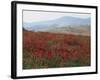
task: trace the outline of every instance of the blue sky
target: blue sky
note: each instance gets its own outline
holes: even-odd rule
[[[68,12],[64,13],[58,13],[50,12],[46,12],[32,11],[23,11],[23,22],[26,23],[37,22],[42,21],[51,20],[65,16],[69,16],[81,18],[89,18],[90,16],[90,14],[86,14],[82,13],[84,14],[72,13],[66,13]]]

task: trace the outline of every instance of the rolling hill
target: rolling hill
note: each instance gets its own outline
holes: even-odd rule
[[[51,32],[58,33],[56,32],[63,33],[68,33],[75,34],[86,35],[90,35],[90,28],[91,24],[90,26],[91,22],[91,20],[92,19],[88,18],[83,19],[85,18],[81,18],[66,16],[64,16],[60,18],[47,21],[36,22],[28,23],[24,23],[23,26],[24,29],[30,31],[36,31],[34,32],[40,31],[47,32]]]

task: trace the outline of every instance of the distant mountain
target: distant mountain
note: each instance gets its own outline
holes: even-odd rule
[[[85,26],[87,25],[82,26],[84,25],[80,25],[78,26],[73,26],[75,27],[71,26],[69,26],[65,27],[67,26],[61,27],[57,27],[50,29],[47,30],[47,32],[60,33],[74,34],[77,35],[83,35],[90,36],[90,29],[91,31],[90,26]]]
[[[36,22],[28,23],[24,23],[23,26],[26,30],[33,31],[49,31],[47,30],[57,27],[55,28],[59,27],[57,28],[65,26],[68,27],[66,26],[71,26],[75,27],[73,26],[86,25],[84,26],[90,25],[91,21],[91,19],[89,18],[84,19],[82,18],[73,17],[67,16],[65,16],[57,19],[46,21]]]

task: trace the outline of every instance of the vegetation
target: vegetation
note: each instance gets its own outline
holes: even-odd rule
[[[23,69],[27,69],[42,68],[50,68],[67,67],[75,67],[86,66],[90,66],[90,36],[77,35],[67,34],[57,33],[41,32],[33,32],[24,30],[23,33]]]

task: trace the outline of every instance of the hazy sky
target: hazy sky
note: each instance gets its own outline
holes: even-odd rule
[[[52,12],[48,12],[34,11],[23,11],[23,22],[28,23],[42,21],[51,20],[65,16],[69,16],[81,18],[86,18],[90,17],[90,14],[86,14],[74,13],[67,13],[66,11],[66,13]]]

